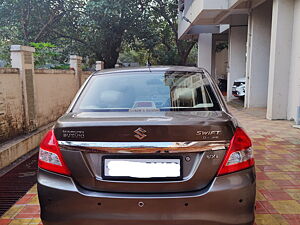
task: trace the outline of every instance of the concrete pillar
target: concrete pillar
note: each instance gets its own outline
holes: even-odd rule
[[[270,62],[269,73],[268,98],[267,111],[267,119],[287,119],[287,107],[288,103],[289,83],[289,76],[291,57],[291,51],[293,31],[294,7],[294,0],[274,0],[273,3],[272,24],[271,39]]]
[[[212,67],[211,76],[216,80],[217,80],[221,78],[223,79],[226,77],[227,79],[228,59],[228,49],[224,48],[221,52],[217,52],[217,46],[219,43],[223,43],[227,42],[228,44],[228,36],[227,32],[226,34],[222,33],[224,34],[213,34],[212,37],[212,54],[211,69]]]
[[[216,39],[213,37],[216,35],[212,34],[212,44],[211,53],[212,51],[211,56],[211,70],[209,71],[211,75],[215,80],[216,78],[216,68],[217,58],[216,60],[217,55],[216,51],[217,43]]]
[[[232,94],[232,88],[234,81],[235,80],[246,76],[246,56],[247,34],[247,26],[240,26],[236,27],[232,27],[230,28],[229,39],[229,61],[228,68],[227,89],[227,101],[229,101],[235,98]]]
[[[70,58],[70,68],[73,69],[74,69],[77,82],[77,85],[79,89],[81,86],[81,81],[82,67],[81,69],[82,61],[82,57],[75,55],[71,55]]]
[[[245,107],[249,108],[252,107],[267,107],[268,83],[269,68],[270,50],[271,29],[272,9],[272,1],[268,1],[264,3],[253,9],[249,16],[248,31],[248,37],[247,60],[246,89]]]
[[[25,111],[25,126],[27,131],[29,132],[36,129],[36,115],[35,104],[34,77],[34,59],[33,54],[36,50],[32,47],[17,45],[11,45],[11,63],[13,68],[18,68],[20,72],[20,80],[22,84],[23,100],[24,107]]]
[[[104,61],[96,61],[96,70],[98,71],[99,70],[103,70],[104,68]]]
[[[294,9],[293,29],[292,44],[291,62],[289,87],[288,98],[289,99],[288,106],[287,118],[290,119],[294,119],[294,121],[297,117],[297,109],[300,105],[300,42],[299,44],[300,36],[300,0],[295,0]]]
[[[198,44],[198,67],[199,67],[206,69],[210,74],[212,70],[212,34],[208,34],[204,33],[199,35]]]

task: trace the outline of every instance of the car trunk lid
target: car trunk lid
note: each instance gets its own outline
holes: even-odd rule
[[[183,192],[197,190],[204,188],[213,180],[222,161],[226,150],[234,131],[234,122],[229,114],[218,111],[211,112],[203,111],[193,112],[153,112],[145,113],[123,112],[100,113],[96,112],[90,113],[70,113],[59,119],[54,130],[60,145],[62,153],[75,181],[85,188],[99,191],[114,192],[154,193],[169,192]],[[120,180],[113,180],[105,179],[103,175],[103,158],[111,156],[124,158],[128,157],[147,158],[151,157],[164,158],[173,157],[180,158],[182,162],[182,178],[175,180]]]

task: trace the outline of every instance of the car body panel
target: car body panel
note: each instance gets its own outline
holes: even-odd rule
[[[107,192],[150,193],[182,192],[198,190],[208,185],[215,176],[224,156],[225,152],[224,150],[214,151],[215,152],[208,151],[201,153],[171,154],[155,154],[155,157],[160,158],[169,158],[178,157],[182,158],[183,175],[183,179],[177,180],[159,180],[151,182],[142,180],[131,180],[125,183],[123,180],[117,181],[105,179],[102,175],[103,171],[102,163],[102,158],[110,155],[95,153],[87,153],[66,151],[62,151],[70,170],[75,181],[87,189]],[[125,158],[130,158],[132,155],[114,154],[114,157]],[[145,158],[152,157],[154,154],[138,154],[139,159],[145,157]],[[185,161],[188,156],[189,161]],[[76,159],[76,164],[72,163]],[[67,156],[71,154],[72,158]]]
[[[246,78],[244,77],[245,78],[240,78],[235,80],[233,85],[232,88],[232,92],[233,96],[238,97],[244,97],[245,95],[246,82]]]
[[[107,225],[118,224],[122,225],[131,224],[139,224],[151,225],[155,223],[163,225],[194,225],[253,224],[254,218],[255,186],[255,171],[253,167],[240,171],[221,176],[217,175],[238,124],[237,120],[229,113],[223,98],[216,85],[209,76],[207,77],[214,96],[220,107],[216,111],[202,110],[169,111],[121,112],[101,112],[95,111],[89,112],[76,110],[76,104],[93,76],[104,76],[116,73],[121,74],[140,72],[178,72],[207,74],[205,70],[199,68],[183,67],[170,67],[166,66],[154,68],[124,69],[101,71],[94,74],[90,77],[80,90],[66,113],[58,120],[53,129],[65,164],[71,172],[71,176],[65,176],[40,169],[38,176],[38,190],[41,209],[41,217],[44,225],[95,224]],[[180,159],[181,176],[172,178],[116,178],[112,179],[104,175],[104,159],[151,159]]]
[[[134,132],[137,128],[141,127],[147,131],[147,137],[142,140],[146,142],[159,141],[193,141],[202,140],[206,141],[211,140],[230,140],[233,134],[235,124],[231,116],[226,113],[216,111],[214,112],[158,112],[148,113],[114,112],[74,113],[70,113],[63,116],[58,120],[54,128],[55,135],[59,141],[89,141],[94,142],[101,141],[110,142],[108,141],[120,142],[124,141],[128,142],[133,141],[139,141],[135,136]],[[218,131],[215,134],[205,135],[203,131]],[[181,132],[184,127],[185,132]]]
[[[241,78],[237,79],[233,82],[237,82],[246,83],[246,77]]]
[[[182,225],[197,225],[201,224],[206,225],[249,225],[253,224],[254,218],[255,180],[255,173],[253,168],[215,178],[206,188],[194,192],[154,194],[142,193],[138,194],[134,193],[116,193],[98,192],[87,190],[76,184],[72,178],[41,170],[39,171],[38,180],[38,186],[39,196],[41,203],[41,217],[45,225],[92,225],[96,224],[107,225],[115,224],[126,225],[137,225],[141,224],[150,225],[154,224],[167,225],[173,224]]]

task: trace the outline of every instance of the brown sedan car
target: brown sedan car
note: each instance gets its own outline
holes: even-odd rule
[[[217,87],[205,70],[199,68],[181,67],[152,67],[147,68],[108,70],[96,72],[90,76],[78,93],[67,112],[57,122],[53,129],[47,133],[40,146],[39,161],[38,189],[41,208],[41,215],[44,225],[204,225],[253,225],[254,217],[255,191],[255,173],[251,140],[229,112]]]

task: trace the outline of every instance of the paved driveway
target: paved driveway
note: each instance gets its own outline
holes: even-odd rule
[[[271,121],[264,119],[266,111],[262,109],[243,110],[245,109],[235,107],[230,109],[236,116],[252,138],[254,146],[257,176],[257,206],[256,225],[284,225],[289,224],[294,225],[300,225],[300,130],[292,127],[293,122],[285,121]]]
[[[292,127],[292,123],[288,121],[269,121],[264,119],[265,113],[265,109],[259,109],[245,110],[237,105],[230,107],[232,112],[237,116],[242,125],[248,132],[253,140],[255,152],[257,175],[257,206],[256,225],[300,225],[300,130]],[[38,199],[36,192],[36,186],[34,186],[27,194],[8,211],[4,214],[0,220],[0,225],[31,224],[40,224]]]

